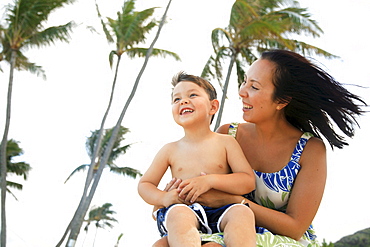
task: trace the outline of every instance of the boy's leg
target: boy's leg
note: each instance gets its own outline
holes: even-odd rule
[[[169,246],[174,247],[182,246],[187,247],[197,247],[201,246],[201,240],[200,235],[198,231],[199,225],[197,218],[194,212],[188,207],[184,205],[185,206],[178,206],[171,208],[166,217],[166,226],[168,233],[168,240]]]
[[[167,239],[167,236],[166,236],[156,241],[152,247],[169,247]],[[207,242],[209,243],[202,244],[202,246],[211,247],[222,247],[221,245],[213,242]]]
[[[213,242],[209,242],[204,244],[201,246],[214,247],[223,247],[221,245]]]
[[[220,228],[224,233],[224,240],[227,247],[256,247],[256,240],[255,221],[253,212],[250,208],[242,204],[237,204],[232,206],[231,206],[225,214],[221,221]]]

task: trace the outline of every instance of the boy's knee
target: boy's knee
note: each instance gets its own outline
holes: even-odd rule
[[[222,247],[222,245],[212,242],[208,242],[208,243],[202,245],[202,246],[209,247]]]
[[[242,204],[236,204],[238,205],[234,205],[230,208],[225,216],[226,220],[229,221],[234,219],[237,221],[243,221],[243,219],[250,221],[253,220],[254,222],[254,214],[252,210],[247,206]]]
[[[167,237],[164,237],[160,239],[155,242],[152,246],[153,247],[169,247],[167,239]]]
[[[183,217],[187,217],[190,215],[194,215],[190,208],[189,208],[185,205],[177,205],[175,206],[174,206],[168,211],[167,216],[166,216],[168,220],[172,220],[173,217],[176,220]]]
[[[236,204],[238,205],[234,205],[230,210],[232,210],[234,214],[243,215],[243,216],[246,215],[244,216],[254,217],[254,214],[252,210],[247,206],[243,204]]]

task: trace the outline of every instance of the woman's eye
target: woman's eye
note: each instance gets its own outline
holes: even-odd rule
[[[255,90],[259,90],[260,89],[254,86],[251,86],[251,88]]]

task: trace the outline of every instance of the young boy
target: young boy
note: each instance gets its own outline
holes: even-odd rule
[[[160,205],[164,207],[156,212],[157,225],[162,237],[168,235],[168,242],[170,246],[201,246],[201,240],[198,230],[205,233],[224,232],[225,244],[229,247],[255,246],[255,238],[254,217],[249,208],[243,204],[226,205],[220,208],[211,208],[199,205],[196,201],[197,197],[211,189],[219,190],[227,193],[241,195],[251,192],[255,187],[255,179],[251,168],[236,140],[232,136],[218,134],[210,130],[210,124],[219,107],[215,89],[210,83],[202,78],[180,72],[172,80],[173,89],[172,96],[172,112],[175,122],[184,128],[185,135],[180,140],[164,145],[154,159],[151,165],[139,182],[138,189],[140,196],[148,203],[154,205]],[[169,166],[173,177],[180,178],[182,181],[177,190],[165,191],[159,190],[157,186]]]

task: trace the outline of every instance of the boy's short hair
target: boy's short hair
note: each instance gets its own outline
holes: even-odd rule
[[[176,85],[182,81],[188,81],[192,82],[196,84],[205,90],[209,97],[209,99],[210,101],[216,99],[217,99],[217,93],[215,89],[211,83],[207,80],[201,77],[196,76],[187,74],[183,71],[181,71],[175,75],[172,79],[171,85],[172,84],[174,88]],[[215,115],[212,115],[211,119],[210,124],[212,123]]]
[[[215,89],[211,83],[205,79],[201,77],[196,76],[187,74],[183,71],[178,72],[173,78],[171,84],[172,82],[173,87],[174,87],[179,83],[182,81],[188,81],[192,82],[196,84],[205,90],[208,95],[210,100],[218,99],[217,98],[217,93]]]

